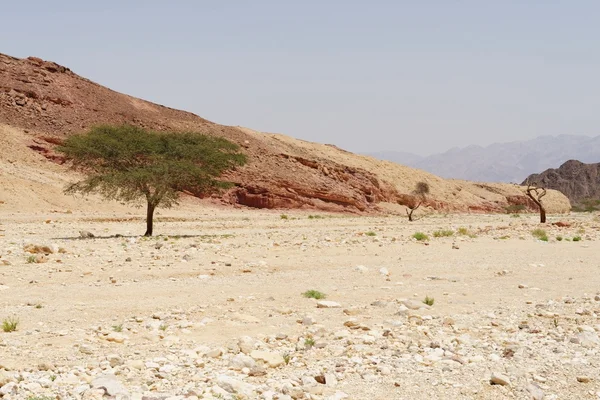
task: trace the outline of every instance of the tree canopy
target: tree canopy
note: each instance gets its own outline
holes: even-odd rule
[[[94,127],[85,133],[69,137],[57,150],[63,153],[66,158],[72,162],[71,168],[82,172],[88,176],[81,181],[70,184],[66,189],[67,193],[80,193],[84,194],[97,193],[108,199],[147,204],[147,225],[146,236],[151,236],[153,216],[156,207],[170,207],[177,203],[180,191],[186,190],[196,195],[206,195],[231,185],[219,179],[223,173],[246,163],[246,156],[240,152],[237,145],[223,138],[209,136],[193,132],[159,132],[128,125],[120,126],[102,126]]]

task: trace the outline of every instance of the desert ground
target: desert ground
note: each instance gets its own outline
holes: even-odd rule
[[[160,210],[155,223],[155,238],[139,237],[144,230],[143,210],[16,212],[0,212],[0,319],[19,321],[14,332],[0,332],[0,397],[4,399],[354,399],[600,399],[600,217],[596,214],[550,215],[548,224],[540,226],[535,215],[430,215],[410,224],[404,216],[359,216],[293,211],[262,211],[191,204],[169,210]],[[318,300],[302,296],[308,289],[322,292],[327,298]],[[538,227],[547,231],[548,241],[538,240],[531,232]],[[412,237],[418,231],[430,237],[422,242]],[[422,303],[426,296],[434,300],[432,307]],[[81,237],[80,231],[90,231],[95,237]],[[560,220],[570,226],[552,225]]]

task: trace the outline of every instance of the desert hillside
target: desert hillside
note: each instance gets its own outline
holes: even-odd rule
[[[505,184],[483,184],[454,180],[446,180],[425,172],[396,164],[350,153],[329,145],[311,143],[280,135],[264,133],[245,128],[219,125],[187,112],[176,110],[118,93],[79,76],[63,66],[36,58],[20,59],[0,54],[0,141],[2,148],[0,155],[0,202],[11,210],[24,206],[23,199],[37,207],[70,207],[76,200],[60,195],[62,187],[72,177],[53,150],[53,146],[68,135],[80,132],[95,124],[102,123],[119,124],[128,123],[159,130],[191,130],[227,138],[242,146],[249,157],[249,164],[227,176],[237,186],[222,196],[222,202],[260,208],[299,208],[354,212],[376,212],[406,200],[417,181],[426,181],[431,187],[429,207],[442,211],[481,212],[503,211],[509,204],[524,204],[531,207],[520,186]],[[571,208],[568,199],[559,192],[551,191],[545,199],[550,213],[566,212]]]

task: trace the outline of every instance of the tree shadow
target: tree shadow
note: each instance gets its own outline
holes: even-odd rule
[[[147,238],[148,240],[153,239],[159,240],[160,239],[169,239],[192,238],[222,238],[231,237],[234,235],[206,235],[196,234],[192,235],[188,234],[182,235],[160,235],[152,236],[148,237],[143,235],[126,235],[116,234],[114,235],[103,236],[85,237],[80,236],[66,237],[55,237],[50,240],[61,240],[76,241],[78,240],[83,241],[100,239],[101,240],[120,238]]]

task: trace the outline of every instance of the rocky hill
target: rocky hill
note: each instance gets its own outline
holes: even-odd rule
[[[569,160],[561,165],[558,169],[549,169],[539,174],[532,174],[523,182],[524,186],[528,182],[536,183],[541,186],[560,191],[568,197],[572,204],[580,205],[585,200],[600,200],[600,163],[586,164],[576,160]]]
[[[455,180],[449,181],[425,172],[392,163],[350,153],[329,145],[311,143],[279,135],[262,133],[246,128],[218,125],[191,113],[177,110],[118,93],[77,75],[64,66],[33,57],[20,59],[0,54],[0,183],[4,189],[0,193],[0,201],[6,206],[21,207],[25,198],[28,204],[57,206],[69,201],[60,194],[65,182],[73,178],[61,164],[63,160],[53,152],[53,147],[68,135],[80,132],[97,123],[132,124],[158,130],[190,130],[224,137],[242,146],[251,162],[226,177],[237,185],[221,197],[222,202],[260,208],[300,208],[355,212],[376,212],[389,205],[405,202],[417,181],[426,181],[431,187],[431,198],[428,204],[431,208],[448,211],[501,211],[509,204],[524,204],[531,206],[520,187],[506,184],[479,184]],[[552,192],[547,197],[549,212],[564,212],[570,209],[569,201],[559,192]]]

